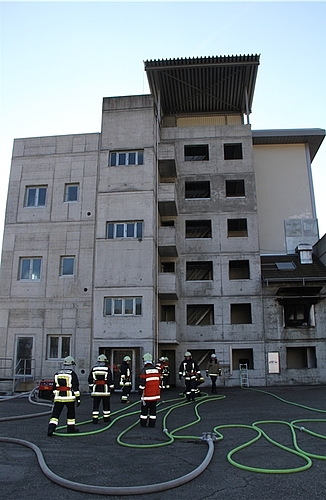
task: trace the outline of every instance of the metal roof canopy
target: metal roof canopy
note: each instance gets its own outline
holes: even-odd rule
[[[325,129],[292,129],[256,130],[252,130],[253,145],[284,144],[308,144],[310,155],[310,160],[313,160],[325,137]]]
[[[235,113],[250,115],[259,62],[259,55],[244,55],[240,56],[230,56],[187,58],[162,60],[151,60],[143,62],[147,73],[150,90],[160,107],[164,115],[175,114],[181,115],[188,114],[211,113]]]

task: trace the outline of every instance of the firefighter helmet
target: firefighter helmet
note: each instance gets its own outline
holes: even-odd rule
[[[64,365],[74,365],[76,364],[74,358],[71,356],[67,356],[64,360]]]
[[[153,359],[151,354],[149,353],[145,353],[143,357],[143,361],[146,363],[147,362],[152,362]]]
[[[107,357],[103,354],[100,354],[97,359],[99,362],[106,362],[108,361]]]
[[[170,358],[166,357],[163,359],[167,362],[170,360],[168,359]]]
[[[166,360],[166,358],[162,356],[162,357],[159,358],[159,361],[163,361],[162,362]]]
[[[188,351],[186,351],[184,355],[186,357],[191,357],[191,353]]]
[[[216,358],[216,356],[213,352],[211,355],[211,358]]]
[[[131,358],[129,356],[125,356],[123,359],[123,361],[131,361]]]

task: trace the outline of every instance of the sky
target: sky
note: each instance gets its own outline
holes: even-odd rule
[[[145,60],[208,56],[260,54],[260,63],[250,119],[252,130],[275,129],[326,128],[326,56],[326,2],[245,2],[146,1],[118,2],[12,2],[0,2],[1,57],[0,76],[0,241],[1,246],[13,141],[16,138],[100,132],[102,97],[144,94],[149,93],[144,66]],[[320,237],[326,233],[326,138],[312,164],[312,170]]]

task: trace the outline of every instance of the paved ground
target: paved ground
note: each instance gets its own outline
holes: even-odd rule
[[[6,420],[9,416],[28,415],[47,411],[47,407],[31,404],[27,397],[0,401],[0,436],[26,440],[38,446],[42,452],[47,466],[56,474],[72,481],[99,486],[121,487],[136,486],[169,481],[189,474],[204,461],[208,451],[207,443],[196,438],[214,429],[222,433],[223,439],[215,442],[213,457],[207,468],[195,479],[181,486],[158,493],[105,497],[114,499],[167,500],[236,500],[245,498],[252,500],[279,500],[324,499],[326,490],[326,388],[321,386],[303,387],[262,388],[262,392],[250,389],[232,388],[220,388],[218,396],[212,400],[210,396],[199,398],[194,402],[171,410],[171,406],[184,401],[175,388],[164,395],[164,403],[160,404],[156,429],[141,428],[138,424],[125,433],[121,434],[139,418],[139,403],[133,406],[140,398],[136,393],[131,395],[131,404],[126,407],[120,403],[119,393],[111,397],[112,425],[104,431],[91,434],[86,433],[104,429],[103,421],[96,428],[91,421],[91,397],[83,394],[81,406],[77,410],[77,421],[84,424],[79,427],[82,435],[74,436],[58,436],[46,437],[48,415],[20,419]],[[52,482],[41,472],[34,452],[27,447],[0,441],[0,479],[2,499],[65,500],[102,499],[106,496],[71,490]],[[303,430],[294,431],[302,451],[325,458],[312,458],[312,465],[307,470],[292,472],[306,467],[307,459],[275,446],[263,438],[233,455],[236,462],[252,468],[287,470],[291,472],[274,474],[246,470],[231,464],[226,457],[230,451],[259,435],[251,426],[256,421],[278,421],[259,425],[272,439],[294,450],[290,421],[300,420],[297,425],[323,436],[318,437]],[[184,437],[166,446],[144,447],[150,445],[161,445],[168,440],[168,435],[162,431],[163,423],[170,433]],[[324,420],[317,422],[307,422],[303,419]],[[117,443],[118,436],[126,446]],[[65,424],[63,414],[60,423]],[[193,423],[185,428],[178,428]],[[230,427],[215,428],[226,425]]]

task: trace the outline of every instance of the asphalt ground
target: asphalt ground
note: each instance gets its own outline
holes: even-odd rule
[[[96,427],[91,420],[92,402],[89,394],[82,395],[81,405],[75,412],[80,431],[79,435],[66,435],[65,428],[57,431],[63,435],[47,437],[48,415],[27,417],[51,410],[46,406],[31,404],[27,396],[0,401],[0,437],[27,441],[39,447],[50,470],[57,475],[74,482],[91,485],[122,488],[166,482],[189,474],[206,459],[209,447],[205,433],[215,439],[213,457],[205,470],[194,479],[180,486],[157,493],[130,495],[102,495],[72,490],[55,483],[43,474],[32,449],[15,443],[0,442],[0,495],[2,499],[65,500],[110,499],[197,500],[230,499],[271,500],[278,499],[297,500],[304,499],[317,500],[326,498],[326,387],[320,386],[262,388],[230,388],[218,387],[218,396],[205,395],[188,404],[178,389],[172,389],[164,393],[158,408],[157,423],[155,429],[139,427],[140,402],[137,393],[131,395],[129,405],[121,405],[119,392],[111,396],[112,423],[105,425],[102,419]],[[252,424],[263,421],[258,425],[274,443],[269,441],[263,435],[255,442],[232,454],[233,450],[257,437],[259,433]],[[300,457],[292,452],[295,439],[301,453]],[[61,416],[60,425],[65,425],[65,409]],[[23,419],[7,419],[16,416],[28,416]],[[235,465],[227,459],[229,452]]]

